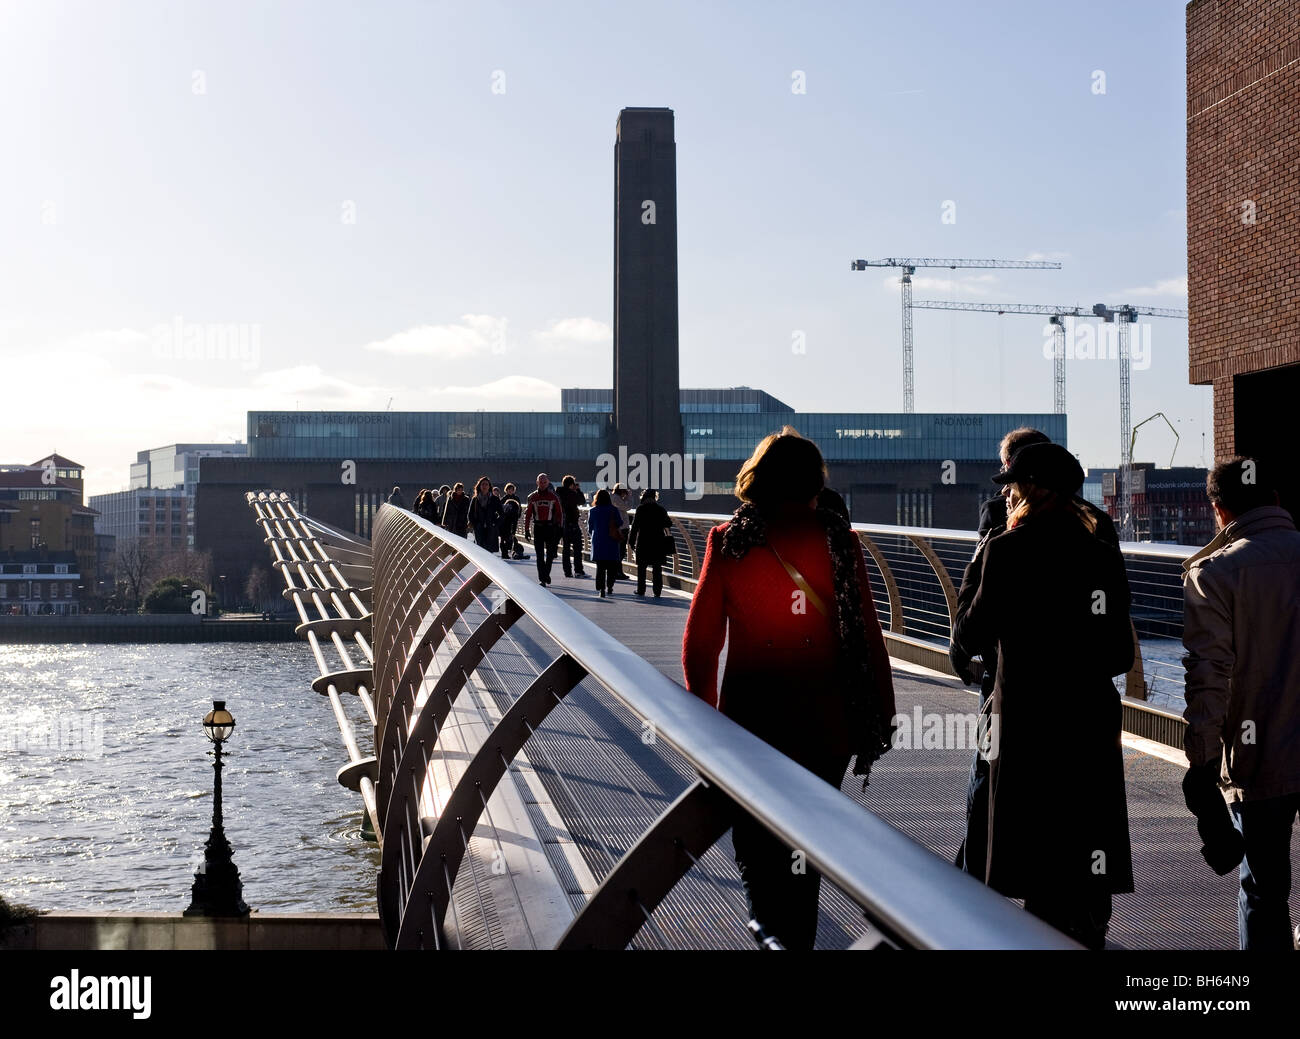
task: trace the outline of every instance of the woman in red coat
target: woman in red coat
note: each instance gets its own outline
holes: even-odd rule
[[[854,772],[865,777],[873,760],[886,750],[895,705],[889,660],[873,602],[861,544],[841,515],[816,505],[827,475],[818,446],[787,427],[763,440],[737,475],[736,494],[743,503],[730,521],[711,530],[683,641],[683,668],[689,690],[838,789],[853,755],[858,755]],[[752,917],[788,948],[811,948],[815,939],[820,878],[814,871],[794,872],[790,850],[742,812],[732,828],[735,854]],[[720,690],[717,683],[719,655],[729,635],[727,662]]]

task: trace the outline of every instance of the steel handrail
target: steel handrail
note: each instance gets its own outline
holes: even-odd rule
[[[706,783],[727,796],[784,843],[805,853],[810,864],[857,902],[872,925],[901,945],[923,948],[1069,948],[1075,946],[1061,934],[917,844],[660,673],[656,668],[496,555],[407,511],[384,505],[375,520],[375,559],[388,550],[388,542],[416,528],[423,533],[403,550],[420,554],[448,544],[461,561],[496,587],[580,668],[644,721],[691,765]],[[375,611],[390,591],[383,586],[383,570],[376,568]],[[381,784],[390,762],[380,760]]]

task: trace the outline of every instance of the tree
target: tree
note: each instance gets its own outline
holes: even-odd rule
[[[207,589],[200,584],[178,576],[169,576],[156,582],[144,600],[143,607],[145,613],[193,613],[193,592],[197,590],[207,595]]]
[[[143,592],[158,571],[160,553],[157,546],[151,539],[141,538],[119,540],[115,556],[115,563],[118,580],[125,585],[132,611],[139,608]]]
[[[160,554],[159,563],[156,573],[180,577],[192,586],[208,588],[212,587],[212,564],[210,551],[197,551],[187,548],[170,548]]]
[[[265,611],[274,598],[275,591],[268,572],[263,567],[255,566],[250,572],[245,585],[244,594],[251,606],[258,611]]]

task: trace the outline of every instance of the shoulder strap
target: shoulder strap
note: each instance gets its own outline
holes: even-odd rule
[[[829,617],[830,614],[824,601],[811,586],[800,572],[783,558],[769,542],[767,546],[780,563],[795,584],[817,611],[824,617]]]

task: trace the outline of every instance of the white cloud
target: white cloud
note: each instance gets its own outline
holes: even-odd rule
[[[1188,280],[1186,275],[1180,277],[1161,280],[1152,285],[1124,289],[1113,295],[1129,298],[1135,298],[1155,296],[1175,296],[1188,297]]]
[[[535,333],[536,338],[544,344],[552,348],[563,348],[572,346],[589,347],[587,346],[608,347],[612,345],[612,329],[607,323],[588,317],[574,317],[554,320],[548,328]]]
[[[913,275],[912,280],[913,293],[919,292],[965,295],[988,295],[990,287],[998,282],[997,276],[992,274],[974,274],[947,278],[924,275]],[[886,290],[896,293],[899,291],[900,282],[898,276],[890,276],[881,283]]]
[[[558,411],[560,388],[551,382],[531,376],[510,375],[489,383],[473,386],[450,386],[435,388],[432,392],[441,399],[436,403],[445,403],[445,399],[451,399],[470,407],[499,407],[502,403],[511,401],[536,403],[544,402]],[[439,410],[431,404],[430,410]]]
[[[362,350],[404,356],[429,356],[444,360],[454,360],[489,353],[504,353],[506,348],[507,318],[488,315],[462,314],[461,324],[421,325],[363,345]]]

